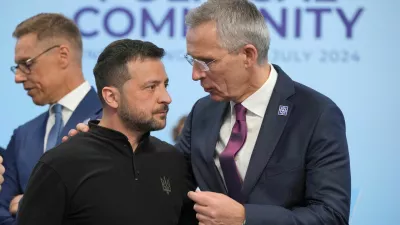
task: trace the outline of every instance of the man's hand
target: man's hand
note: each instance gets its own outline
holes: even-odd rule
[[[62,143],[63,142],[67,141],[69,137],[73,137],[74,136],[79,132],[85,132],[89,131],[89,126],[83,123],[79,123],[78,125],[77,123],[76,129],[72,129],[68,132],[68,136],[64,136],[62,139]]]
[[[5,171],[5,169],[3,165],[3,159],[0,155],[0,191],[1,189],[1,185],[4,181],[4,179],[3,175]]]
[[[187,196],[196,203],[193,209],[197,212],[196,216],[199,221],[199,225],[242,225],[245,220],[245,210],[244,206],[227,196],[223,194],[211,192],[200,192],[202,191],[194,192],[190,191]]]
[[[24,196],[22,195],[18,195],[14,197],[10,203],[10,205],[9,210],[12,215],[16,215],[18,210],[19,203],[21,199]]]

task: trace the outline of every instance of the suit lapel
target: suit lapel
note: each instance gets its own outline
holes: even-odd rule
[[[27,167],[26,174],[21,176],[21,184],[23,189],[25,189],[25,185],[28,180],[30,173],[44,152],[44,140],[48,116],[48,111],[42,114],[32,122],[35,122],[29,126],[28,129],[29,131],[25,133],[24,141],[19,142],[23,144],[21,152],[21,165],[26,165]],[[25,170],[21,170],[24,171],[20,173],[24,174]]]
[[[34,146],[38,146],[40,154],[37,155],[41,156],[43,154],[44,150],[44,140],[46,129],[47,122],[49,114],[50,113],[46,112],[39,117],[37,121],[37,126],[34,127],[38,127],[39,132],[29,132],[36,137],[33,137],[29,140],[36,141],[37,141],[37,145]]]
[[[102,108],[101,104],[96,92],[95,92],[93,88],[91,88],[91,89],[81,102],[79,104],[64,127],[61,133],[59,143],[61,142],[61,137],[66,136],[71,129],[75,129],[77,124],[89,119],[98,119],[96,118],[89,118],[92,117],[96,117],[96,113],[97,115],[100,111],[101,113]]]
[[[219,136],[220,129],[222,125],[224,118],[225,112],[230,103],[224,102],[215,102],[217,104],[212,106],[213,109],[208,111],[210,112],[206,120],[205,120],[208,125],[209,123],[209,129],[205,132],[207,136],[205,144],[205,148],[201,150],[203,156],[208,166],[209,176],[206,180],[209,184],[212,190],[219,190],[220,193],[226,193],[225,187],[219,172],[216,166],[214,161],[214,157],[216,153],[216,146]]]
[[[249,164],[244,182],[242,191],[246,199],[256,184],[260,176],[264,170],[279,140],[292,111],[293,105],[287,98],[294,94],[294,88],[291,80],[278,66],[274,65],[274,67],[278,73],[278,79],[276,84],[265,114]],[[288,111],[286,113],[282,112],[286,110]]]

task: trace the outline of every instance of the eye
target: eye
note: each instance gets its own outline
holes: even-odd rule
[[[213,59],[203,59],[202,61],[207,64],[215,60]]]
[[[147,88],[151,90],[154,90],[156,87],[156,85],[154,84],[147,87]]]

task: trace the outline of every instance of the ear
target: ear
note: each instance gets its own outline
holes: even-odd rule
[[[245,68],[249,68],[256,64],[257,64],[258,54],[258,52],[254,45],[248,44],[246,44],[242,49],[242,53],[243,53],[245,57],[244,58],[244,62]]]
[[[114,109],[117,109],[119,105],[120,101],[120,93],[118,89],[114,87],[105,87],[101,90],[102,92],[102,96],[104,100],[105,103],[110,107]]]
[[[65,69],[69,65],[70,61],[71,54],[70,49],[69,47],[65,45],[61,45],[59,48],[59,61],[61,68]]]

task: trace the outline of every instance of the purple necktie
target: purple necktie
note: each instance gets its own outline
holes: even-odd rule
[[[236,121],[233,128],[229,141],[226,147],[219,157],[221,168],[223,172],[224,178],[228,191],[228,195],[235,200],[242,203],[243,197],[241,192],[242,186],[242,180],[241,178],[235,162],[235,157],[245,142],[247,136],[246,113],[246,109],[243,105],[239,103],[234,106],[236,114]]]

